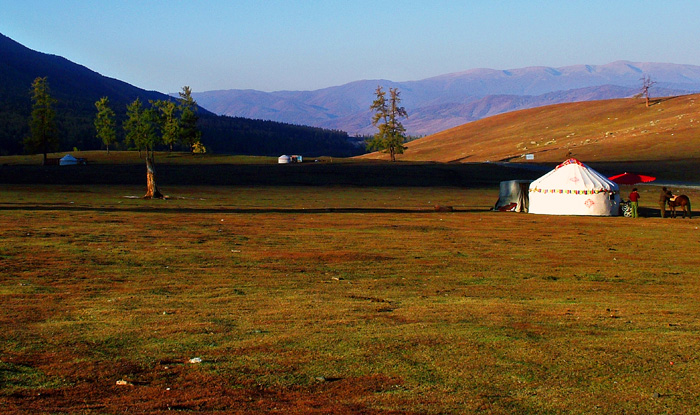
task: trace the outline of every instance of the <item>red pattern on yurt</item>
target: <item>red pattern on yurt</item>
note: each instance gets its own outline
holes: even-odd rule
[[[549,193],[556,194],[554,193],[563,194],[569,194],[584,195],[604,193],[613,193],[613,191],[605,189],[582,190],[560,189],[541,189],[536,187],[534,188],[530,188],[528,192],[535,192],[547,194]]]
[[[555,170],[570,164],[576,164],[583,167],[587,167],[585,165],[578,160],[574,158],[570,158],[559,165],[555,168]]]

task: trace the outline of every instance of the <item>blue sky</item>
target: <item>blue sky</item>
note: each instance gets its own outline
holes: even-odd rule
[[[0,0],[0,32],[32,49],[62,56],[105,75],[148,89],[174,93],[187,84],[196,92],[218,89],[311,90],[364,79],[414,80],[477,68],[509,69],[530,66],[564,66],[576,64],[603,64],[618,60],[663,62],[700,65],[700,0],[552,0],[408,1],[360,0],[227,0]]]

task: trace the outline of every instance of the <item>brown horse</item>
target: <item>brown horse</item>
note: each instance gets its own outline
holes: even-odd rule
[[[676,210],[675,212],[676,207],[682,208],[683,212],[683,218],[685,218],[687,212],[689,218],[693,217],[692,216],[691,205],[689,198],[685,195],[680,195],[672,199],[668,199],[668,204],[671,211],[671,217],[676,218]]]

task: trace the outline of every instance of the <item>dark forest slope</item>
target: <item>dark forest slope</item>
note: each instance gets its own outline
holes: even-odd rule
[[[121,81],[107,77],[61,57],[33,51],[5,36],[0,33],[0,154],[17,154],[23,152],[22,139],[29,133],[28,121],[31,110],[30,90],[32,82],[36,77],[47,77],[52,95],[57,101],[55,107],[60,138],[60,149],[67,150],[76,147],[82,150],[100,149],[103,145],[95,136],[93,124],[95,113],[94,103],[102,96],[108,96],[119,121],[125,119],[126,105],[138,97],[143,101],[173,98],[159,92],[147,91]],[[269,155],[287,153],[301,153],[309,155],[328,155],[343,156],[359,154],[362,150],[354,145],[346,133],[318,128],[223,116],[218,116],[200,107],[200,127],[203,134],[202,141],[209,150],[219,152]]]

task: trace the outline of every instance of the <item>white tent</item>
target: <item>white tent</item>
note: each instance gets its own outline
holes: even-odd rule
[[[283,155],[278,157],[278,163],[281,164],[285,164],[290,163],[291,158],[287,155]]]
[[[577,215],[616,216],[620,214],[620,194],[618,185],[596,171],[577,160],[572,158],[559,165],[553,170],[531,183],[529,189],[529,213],[559,215]]]
[[[70,154],[67,154],[59,160],[59,165],[77,165],[78,163],[78,159],[77,159]]]
[[[501,211],[527,212],[529,207],[529,200],[528,189],[531,182],[530,180],[513,180],[509,181],[504,181],[500,182],[500,187],[499,198],[492,210]]]

